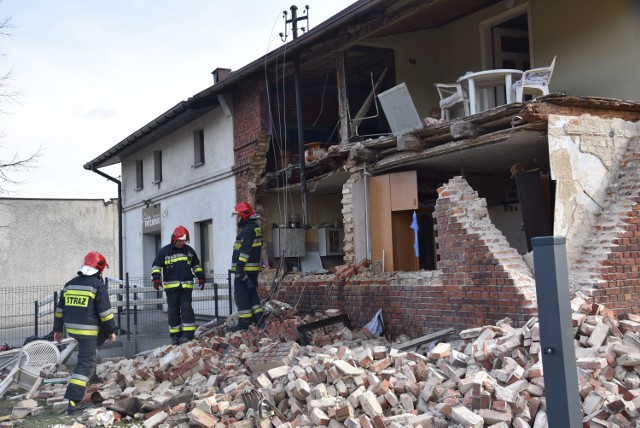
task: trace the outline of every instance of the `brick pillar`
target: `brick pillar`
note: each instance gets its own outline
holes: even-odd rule
[[[246,201],[253,205],[257,205],[256,196],[256,190],[262,179],[261,175],[265,168],[266,162],[266,155],[270,139],[266,132],[267,115],[266,100],[262,83],[257,81],[250,81],[234,93],[234,148],[235,160],[234,171],[236,178],[236,201]]]
[[[342,195],[342,209],[344,232],[344,254],[343,259],[345,264],[355,264],[355,238],[354,231],[355,229],[353,213],[353,184],[361,178],[361,174],[353,174],[345,183],[343,186]]]

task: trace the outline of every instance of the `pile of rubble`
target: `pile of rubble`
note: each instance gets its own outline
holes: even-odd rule
[[[546,427],[547,423],[538,323],[534,317],[522,328],[514,328],[507,318],[493,326],[465,330],[459,333],[459,340],[439,343],[426,352],[400,351],[401,345],[380,337],[372,339],[341,326],[315,330],[312,345],[302,346],[295,342],[296,326],[315,319],[293,316],[288,319],[272,317],[266,330],[251,329],[242,333],[226,334],[219,329],[180,347],[166,346],[134,359],[106,361],[98,366],[98,373],[105,381],[88,389],[86,399],[99,402],[102,407],[86,411],[80,420],[88,427],[108,426],[121,418],[129,418],[144,428],[171,426],[226,427],[443,427]],[[640,377],[636,368],[640,363],[640,319],[630,314],[617,319],[604,307],[592,304],[583,296],[572,299],[578,378],[584,427],[635,426],[640,419]],[[38,393],[53,406],[63,408],[64,385],[45,385]]]

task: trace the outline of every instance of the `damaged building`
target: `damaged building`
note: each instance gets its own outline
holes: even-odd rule
[[[538,236],[566,235],[571,287],[623,314],[638,308],[638,145],[640,106],[640,89],[632,83],[640,68],[635,39],[640,20],[635,0],[605,4],[595,1],[474,1],[360,0],[330,19],[239,70],[215,69],[214,85],[180,103],[85,165],[89,171],[121,162],[124,272],[146,277],[156,252],[179,223],[192,230],[192,245],[200,253],[208,276],[227,273],[236,228],[229,214],[236,200],[250,201],[261,215],[266,250],[260,288],[304,310],[332,307],[347,313],[355,325],[363,325],[381,308],[388,334],[418,336],[432,330],[452,326],[458,330],[492,323],[509,316],[519,326],[537,312],[534,277],[531,266],[531,239]],[[540,92],[528,96],[521,71],[544,68]],[[459,88],[459,99],[440,96],[437,88]]]

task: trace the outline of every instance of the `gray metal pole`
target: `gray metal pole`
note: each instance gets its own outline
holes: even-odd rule
[[[545,388],[546,403],[549,428],[580,428],[582,423],[574,343],[574,334],[572,325],[567,260],[566,256],[565,237],[554,236],[532,238],[536,283],[536,287]]]
[[[305,142],[304,137],[304,131],[301,86],[300,54],[294,58],[294,83],[296,107],[296,112],[299,156],[300,162],[300,184],[303,228],[307,228],[308,223],[307,198],[306,177]],[[292,25],[293,40],[298,39],[298,29],[297,24],[298,20],[306,19],[308,17],[297,17],[297,6],[293,5],[290,8],[292,15],[290,22]]]

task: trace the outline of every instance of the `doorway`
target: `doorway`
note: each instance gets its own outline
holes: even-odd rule
[[[531,69],[532,44],[530,18],[530,5],[528,2],[511,8],[504,12],[481,22],[480,27],[482,62],[483,69],[515,69],[523,71]],[[494,95],[497,106],[505,103],[505,93],[501,90],[497,90]],[[505,88],[506,91],[512,88]]]

